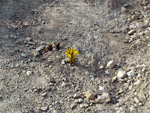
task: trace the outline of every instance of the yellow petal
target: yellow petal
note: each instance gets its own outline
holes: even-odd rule
[[[68,53],[68,57],[71,58],[71,55],[69,54]]]
[[[74,52],[73,55],[74,56],[78,54],[79,54],[78,50]]]

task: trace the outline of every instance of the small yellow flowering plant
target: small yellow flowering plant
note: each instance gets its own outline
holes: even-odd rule
[[[66,53],[68,56],[69,57],[68,62],[70,62],[71,66],[72,65],[75,63],[76,55],[79,54],[78,50],[76,50],[73,48],[68,48]]]

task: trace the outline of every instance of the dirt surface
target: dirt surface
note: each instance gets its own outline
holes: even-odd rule
[[[113,4],[115,0],[97,1],[80,0],[76,1],[58,0],[2,0],[0,3],[0,112],[3,113],[65,113],[86,113],[84,112],[93,113],[150,113],[149,102],[150,89],[149,80],[149,42],[150,26],[149,22],[150,12],[150,5],[148,1],[136,2],[120,0],[116,0],[116,4]],[[72,66],[66,62],[67,56],[65,53],[68,47],[72,47],[79,51],[75,64]],[[51,42],[54,47],[52,51],[44,52],[41,54],[42,49],[46,46]],[[54,46],[56,42],[60,42],[60,51],[56,50]]]

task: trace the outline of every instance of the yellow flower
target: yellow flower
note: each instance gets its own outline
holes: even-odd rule
[[[74,64],[76,57],[77,53],[78,55],[79,53],[77,49],[76,52],[74,48],[68,48],[66,54],[68,55],[69,59],[68,60],[72,66]]]
[[[53,48],[51,43],[49,43],[48,47],[45,48],[45,51],[52,51]]]

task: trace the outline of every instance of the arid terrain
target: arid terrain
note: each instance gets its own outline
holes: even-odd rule
[[[150,62],[150,2],[147,0],[134,0],[136,1],[124,0],[1,0],[0,3],[0,113],[150,113]],[[73,67],[67,61],[67,57],[66,52],[68,47],[72,47],[79,51]],[[52,43],[53,49],[52,51],[44,52],[49,43]],[[55,43],[60,42],[60,48],[58,51],[55,47]]]

